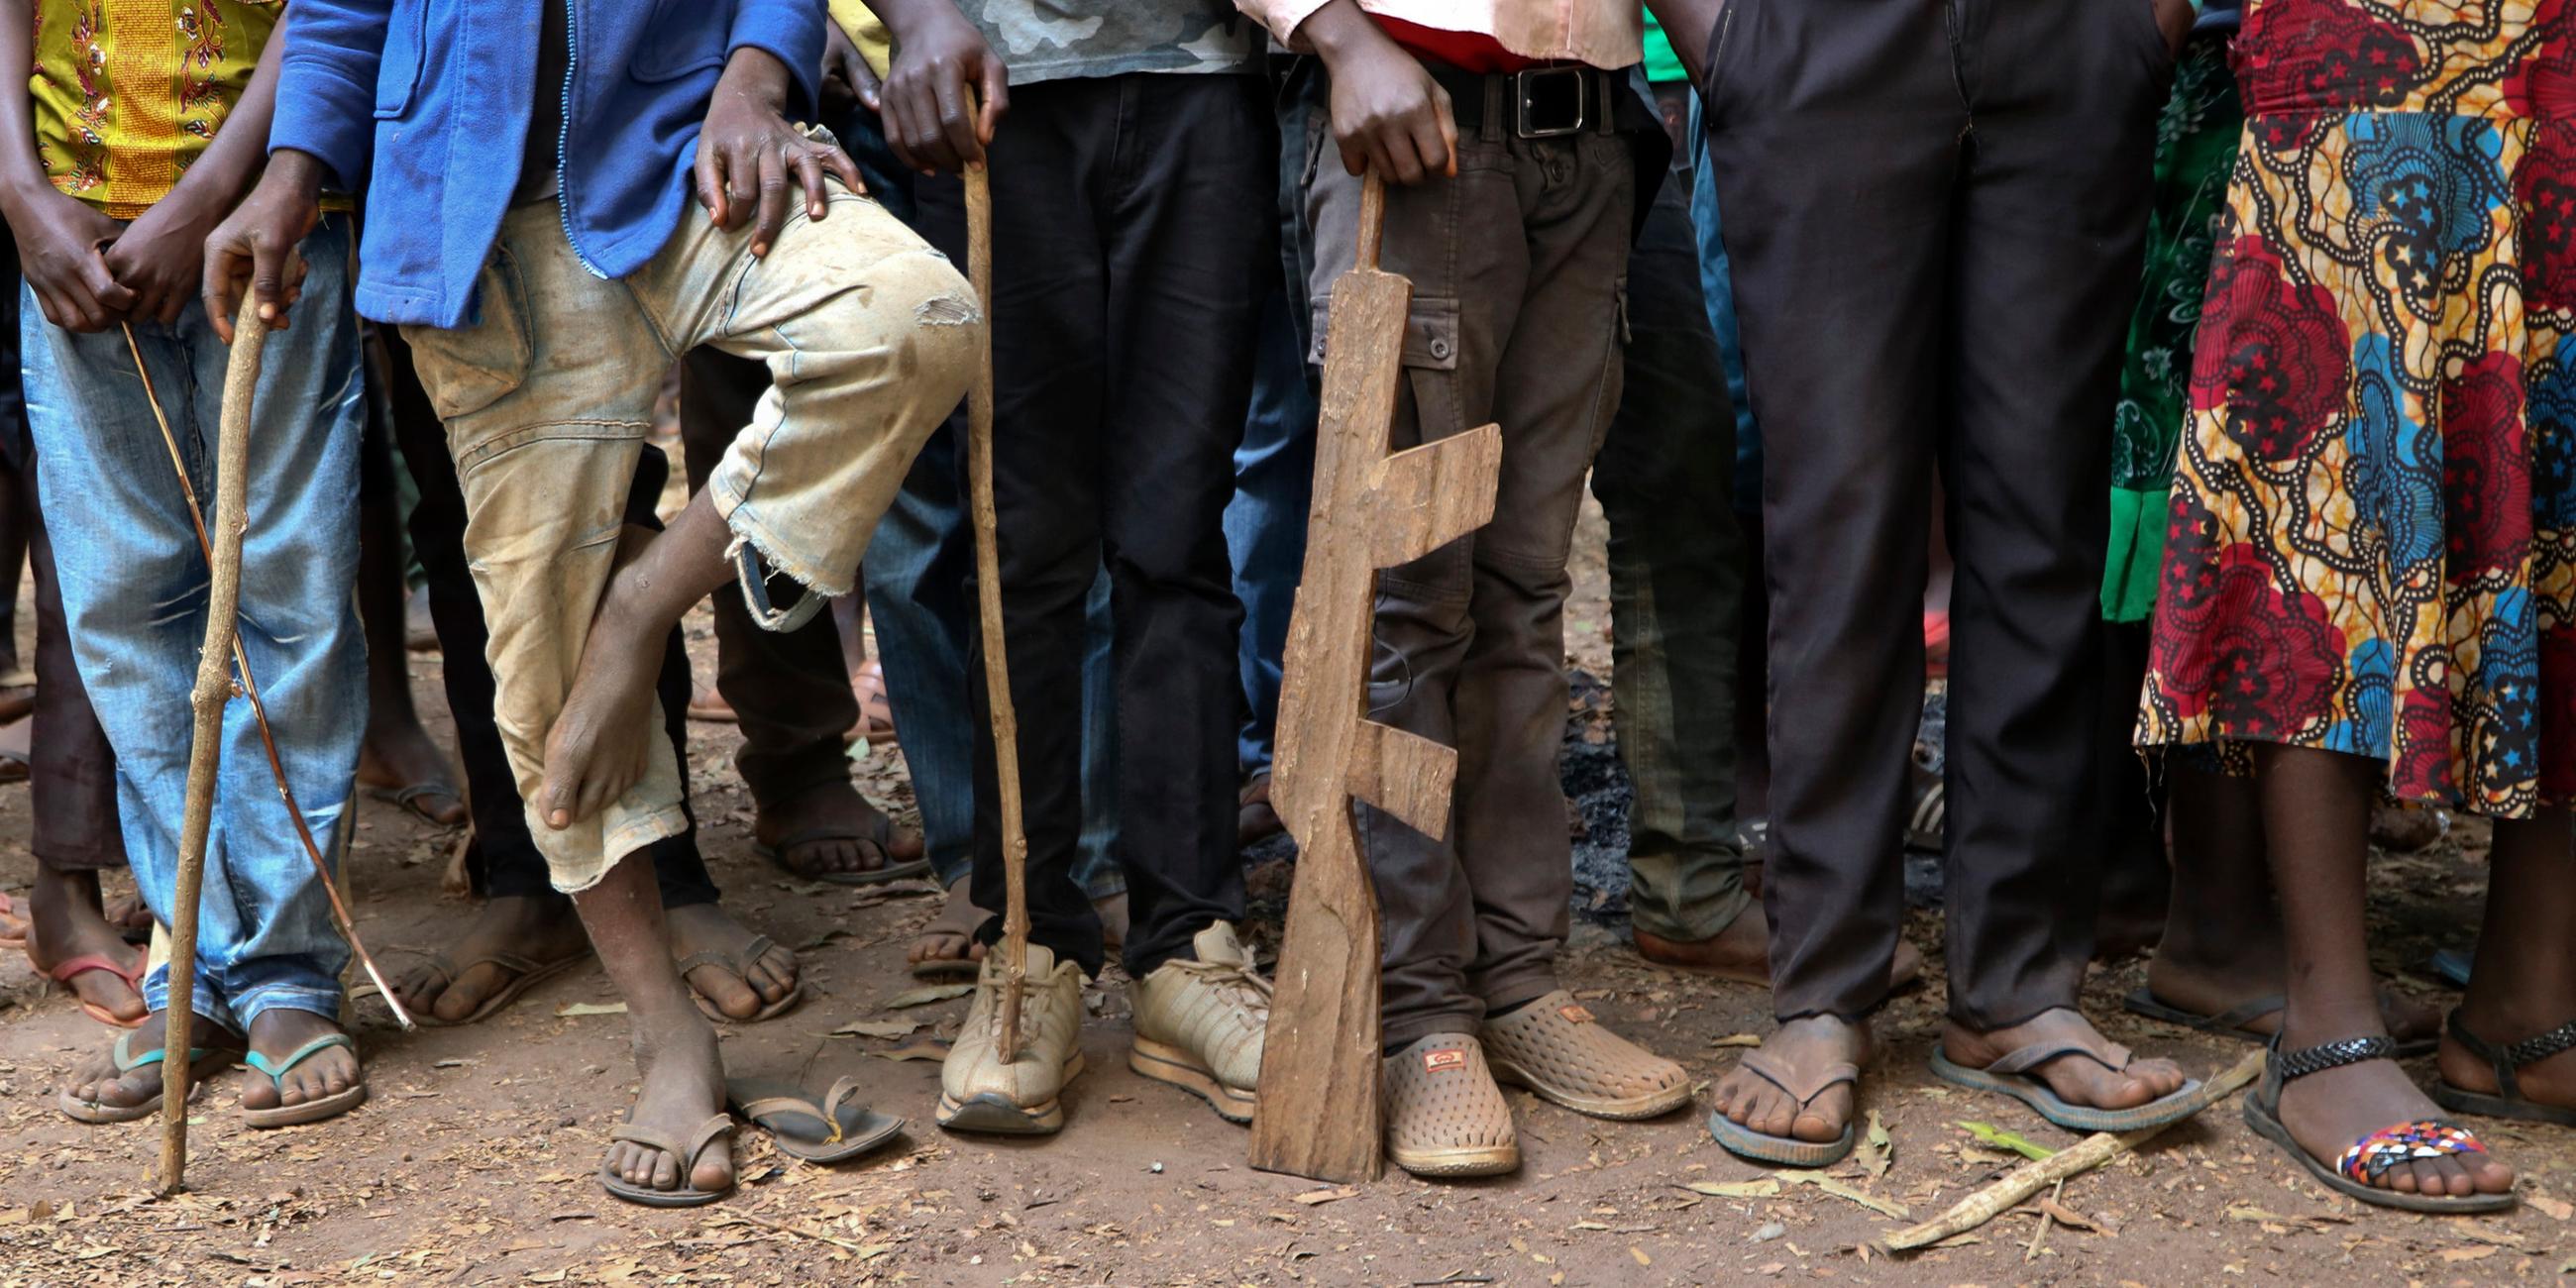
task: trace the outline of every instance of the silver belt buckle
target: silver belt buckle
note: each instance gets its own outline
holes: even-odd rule
[[[1547,138],[1577,134],[1589,127],[1584,78],[1594,74],[1591,68],[1579,65],[1568,65],[1525,69],[1513,74],[1516,132],[1520,138]],[[1550,79],[1562,79],[1571,89],[1572,112],[1570,121],[1543,121],[1539,115],[1545,109],[1540,100],[1540,87],[1547,86]]]

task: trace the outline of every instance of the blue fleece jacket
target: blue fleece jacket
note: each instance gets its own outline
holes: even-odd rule
[[[642,267],[672,234],[690,194],[695,141],[721,70],[732,51],[749,45],[776,55],[795,78],[794,116],[813,103],[824,40],[823,0],[296,0],[288,27],[270,148],[309,152],[329,165],[342,186],[367,191],[356,304],[361,315],[386,322],[457,326],[475,316],[475,281],[490,251],[520,172],[536,93],[562,95],[565,125],[561,186],[565,231],[582,262],[602,277],[621,277]],[[568,3],[572,65],[562,85],[536,85],[543,3]]]

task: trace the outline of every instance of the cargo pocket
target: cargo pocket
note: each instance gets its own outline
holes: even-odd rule
[[[401,332],[414,351],[416,368],[431,402],[442,419],[451,422],[484,409],[524,384],[533,358],[526,286],[515,259],[505,246],[499,246],[476,278],[479,319],[456,329],[406,325]]]
[[[1410,302],[1400,360],[1405,372],[1396,410],[1397,434],[1390,448],[1398,450],[1465,431],[1465,401],[1458,386],[1460,306],[1455,298],[1417,297]],[[1313,304],[1310,363],[1324,363],[1329,329],[1329,296]]]

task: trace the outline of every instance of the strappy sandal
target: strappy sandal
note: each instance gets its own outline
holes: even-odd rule
[[[2433,1196],[2405,1193],[2375,1185],[2376,1179],[2400,1163],[2487,1151],[2472,1133],[2442,1119],[2395,1124],[2361,1137],[2330,1167],[2302,1148],[2279,1118],[2279,1100],[2285,1084],[2298,1078],[2357,1063],[2395,1058],[2395,1042],[2383,1035],[2340,1040],[2284,1053],[2276,1038],[2271,1042],[2261,1084],[2245,1101],[2243,1113],[2248,1126],[2295,1158],[2313,1179],[2340,1194],[2378,1206],[2425,1213],[2462,1214],[2498,1211],[2516,1204],[2513,1193]]]
[[[755,935],[739,949],[731,952],[712,949],[694,953],[675,962],[675,968],[685,984],[688,974],[699,967],[712,965],[728,971],[749,988],[748,969],[776,945],[767,935]],[[796,1006],[804,995],[804,985],[801,977],[788,993],[751,1016],[738,1019],[727,1014],[695,989],[691,988],[691,997],[697,1008],[712,1021],[721,1024],[745,1024],[762,1022],[775,1018]]]
[[[2170,1005],[2158,1000],[2149,988],[2142,986],[2127,995],[2122,1006],[2131,1013],[2206,1034],[2234,1039],[2256,1045],[2268,1045],[2273,1035],[2248,1029],[2252,1022],[2281,1013],[2287,1004],[2284,996],[2276,994],[2258,997],[2222,1012],[2205,1015]],[[2431,1054],[2439,1043],[2435,1038],[2421,1038],[2397,1043],[2396,1054],[2401,1059]]]
[[[57,1107],[65,1116],[83,1124],[100,1125],[133,1121],[156,1115],[165,1101],[157,1081],[150,1099],[128,1107],[80,1099],[67,1086],[58,1091]],[[241,1054],[238,1050],[225,1047],[193,1047],[189,1049],[191,1095],[208,1077],[225,1069]],[[134,1034],[124,1032],[116,1040],[112,1054],[118,1080],[137,1069],[161,1063],[167,1053],[159,1045],[137,1055],[130,1049]]]
[[[878,1112],[854,1098],[861,1086],[857,1078],[843,1077],[835,1081],[819,1104],[791,1083],[749,1078],[727,1079],[727,1109],[769,1132],[778,1151],[804,1161],[826,1165],[845,1161],[874,1150],[901,1132],[906,1122],[902,1118]]]
[[[141,997],[141,984],[148,967],[148,954],[137,952],[130,965],[122,965],[104,954],[80,954],[45,969],[47,979],[71,991],[71,981],[79,975],[95,972],[109,974],[123,981],[137,996]],[[140,1028],[146,1016],[124,1021],[95,1003],[83,1000],[78,1003],[81,1010],[92,1019],[114,1028],[129,1029]]]
[[[2536,1036],[2501,1045],[2491,1044],[2465,1028],[2458,1010],[2451,1011],[2447,1024],[2449,1035],[2472,1055],[2490,1065],[2496,1077],[2498,1090],[2492,1093],[2475,1092],[2455,1085],[2446,1078],[2439,1079],[2430,1094],[2434,1102],[2451,1111],[2504,1119],[2576,1126],[2576,1107],[2549,1105],[2520,1096],[2516,1070],[2576,1047],[2576,1020]]]
[[[2124,1072],[2135,1059],[2129,1048],[2092,1034],[2092,1043],[2081,1039],[2045,1040],[2013,1050],[1983,1068],[1973,1068],[1953,1062],[1936,1043],[1930,1062],[1935,1075],[1958,1086],[2004,1095],[2022,1102],[2054,1125],[2073,1132],[2123,1132],[2161,1126],[2192,1116],[2205,1106],[2198,1080],[2188,1080],[2175,1091],[2140,1106],[2117,1110],[2078,1105],[2063,1099],[2031,1070],[2051,1060],[2072,1055],[2089,1059],[2114,1073]]]
[[[368,1089],[362,1076],[343,1091],[292,1105],[282,1104],[266,1109],[243,1108],[243,1121],[252,1128],[269,1129],[313,1123],[346,1113],[366,1100]],[[305,1043],[282,1061],[272,1062],[255,1050],[247,1051],[242,1059],[255,1071],[268,1077],[282,1094],[282,1079],[288,1072],[318,1053],[336,1047],[357,1053],[355,1041],[344,1033],[329,1033]]]
[[[443,952],[420,950],[401,950],[423,958],[430,969],[438,973],[442,992],[478,966],[493,965],[511,973],[507,981],[466,1016],[456,1020],[443,1020],[424,1007],[412,1013],[413,1020],[422,1027],[459,1027],[475,1024],[505,1008],[530,989],[589,960],[592,954],[586,950],[547,964],[510,952],[491,952],[459,966]],[[371,982],[352,991],[352,999],[380,995],[380,991]]]
[[[701,1155],[711,1143],[728,1135],[733,1125],[731,1115],[720,1112],[709,1117],[690,1135],[685,1147],[658,1132],[626,1122],[611,1130],[610,1139],[642,1145],[676,1159],[682,1188],[667,1191],[632,1185],[611,1171],[606,1159],[602,1160],[597,1179],[606,1191],[621,1200],[645,1206],[664,1208],[694,1207],[712,1203],[732,1193],[736,1186],[731,1183],[718,1190],[697,1190],[689,1180]]]
[[[1751,1160],[1801,1167],[1825,1167],[1840,1161],[1853,1151],[1857,1131],[1850,1122],[1835,1141],[1815,1142],[1757,1132],[1733,1122],[1722,1112],[1712,1112],[1706,1124],[1713,1137],[1728,1152]],[[1831,1064],[1815,1079],[1802,1081],[1792,1069],[1759,1048],[1742,1056],[1740,1066],[1794,1098],[1802,1111],[1833,1086],[1848,1083],[1858,1089],[1859,1069],[1851,1061]],[[1857,1120],[1859,1107],[1855,1104],[1853,1117]]]
[[[897,862],[890,853],[895,834],[892,822],[879,813],[872,827],[863,832],[839,825],[813,827],[787,835],[775,846],[755,843],[754,853],[789,875],[801,880],[859,887],[878,885],[926,874],[932,867],[927,857],[907,862]],[[817,841],[847,840],[873,848],[881,865],[871,870],[810,873],[792,866],[785,857],[788,852]]]

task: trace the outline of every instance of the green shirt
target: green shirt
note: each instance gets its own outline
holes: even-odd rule
[[[1644,66],[1649,82],[1687,81],[1687,74],[1684,66],[1654,15],[1650,11],[1645,14],[1644,31]]]

